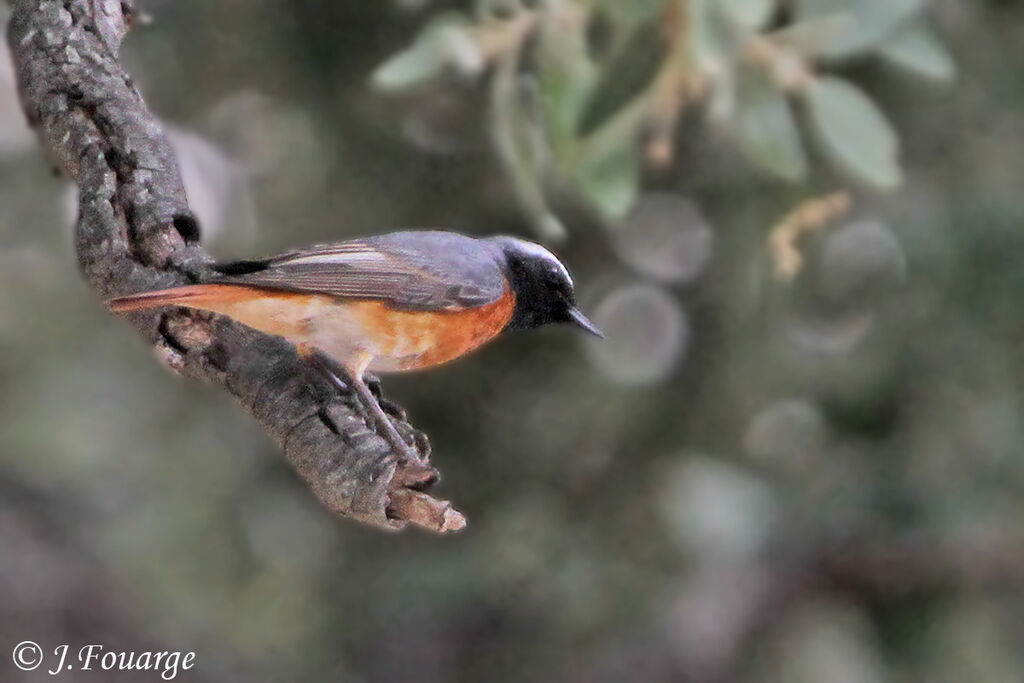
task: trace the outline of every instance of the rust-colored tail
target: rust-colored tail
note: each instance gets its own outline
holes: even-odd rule
[[[113,312],[118,313],[137,311],[162,306],[172,306],[176,305],[201,308],[211,303],[222,300],[229,292],[239,288],[228,285],[208,284],[206,285],[191,285],[161,290],[140,293],[111,299],[106,302],[106,306]]]

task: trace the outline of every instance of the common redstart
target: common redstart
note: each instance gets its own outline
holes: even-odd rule
[[[392,372],[432,367],[464,355],[504,331],[532,328],[551,323],[571,323],[594,335],[603,335],[577,308],[572,281],[566,269],[550,251],[537,244],[506,236],[477,239],[447,231],[407,231],[312,247],[269,258],[212,266],[216,276],[203,283],[109,299],[107,305],[113,312],[128,312],[163,306],[180,306],[222,314],[262,332],[283,337],[296,345],[300,355],[323,371],[337,386],[346,387],[338,374],[345,374],[393,447],[415,463],[419,458],[402,439],[362,379],[365,371]]]

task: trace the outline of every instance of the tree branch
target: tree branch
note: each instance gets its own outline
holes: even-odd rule
[[[13,10],[8,32],[23,109],[54,163],[79,186],[79,216],[75,231],[75,245],[82,274],[101,297],[105,297],[203,281],[212,259],[198,246],[199,226],[188,206],[174,154],[160,127],[118,61],[118,48],[136,12],[134,0],[11,0]],[[320,500],[335,513],[389,529],[401,528],[408,522],[439,532],[462,528],[465,519],[447,503],[422,492],[438,477],[435,469],[401,461],[385,440],[368,428],[368,417],[353,396],[340,393],[309,373],[289,343],[210,314],[178,309],[134,314],[129,320],[157,350],[164,362],[178,372],[222,386],[247,406]],[[413,437],[423,458],[430,456],[426,437],[407,424],[401,410],[385,401],[402,436]]]

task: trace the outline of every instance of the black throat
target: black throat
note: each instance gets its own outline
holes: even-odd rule
[[[512,316],[502,332],[535,328],[548,324],[565,322],[569,321],[568,310],[570,303],[552,280],[551,264],[507,245],[501,251],[497,258],[515,296],[515,305]],[[496,246],[503,246],[500,242]]]

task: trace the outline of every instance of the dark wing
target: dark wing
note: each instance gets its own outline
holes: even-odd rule
[[[507,282],[493,250],[488,244],[456,233],[409,231],[314,247],[259,261],[246,261],[214,267],[224,276],[211,280],[216,283],[245,284],[282,291],[324,294],[344,298],[385,300],[399,308],[414,310],[453,310],[481,306],[498,300],[507,290]]]

